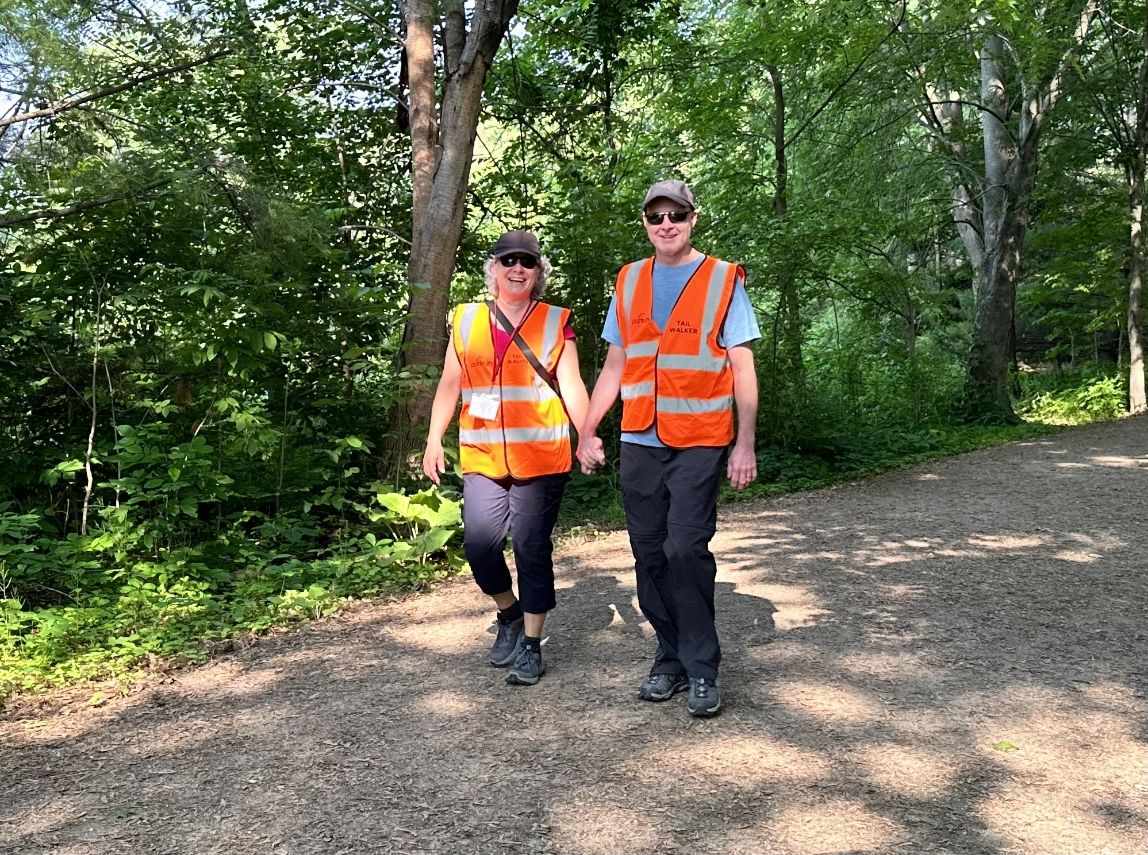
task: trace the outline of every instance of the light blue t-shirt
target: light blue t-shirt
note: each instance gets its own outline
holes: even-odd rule
[[[655,263],[653,270],[653,320],[660,329],[664,329],[673,308],[691,277],[704,261],[704,257],[677,267]],[[742,276],[737,276],[729,310],[718,336],[718,343],[726,349],[751,342],[762,336]],[[622,346],[622,337],[617,323],[615,294],[612,298],[604,323],[601,337],[611,345]],[[641,432],[622,432],[621,441],[653,447],[664,447],[664,443],[657,437],[655,425]]]

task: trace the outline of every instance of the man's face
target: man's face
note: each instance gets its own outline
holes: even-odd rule
[[[649,240],[658,254],[672,257],[681,255],[690,249],[690,238],[697,214],[685,206],[666,198],[657,198],[645,208],[643,219]],[[683,222],[673,222],[670,214],[687,215]],[[659,224],[650,223],[650,214],[656,219],[659,214],[663,215]]]

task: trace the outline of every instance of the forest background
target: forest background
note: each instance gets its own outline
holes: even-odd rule
[[[1,0],[0,34],[0,696],[72,680],[126,674],[147,661],[203,657],[241,635],[331,612],[349,598],[410,589],[461,570],[457,480],[430,491],[412,468],[444,349],[448,306],[483,295],[481,264],[492,241],[506,228],[534,228],[556,268],[548,299],[573,307],[584,374],[591,381],[604,353],[597,336],[619,265],[648,253],[638,203],[652,180],[679,176],[696,188],[701,215],[695,245],[743,264],[764,336],[756,348],[762,394],[755,496],[831,483],[921,459],[1145,409],[1140,320],[1144,175],[1148,138],[1148,12],[1142,2],[979,2],[551,0],[443,0]],[[573,477],[563,524],[586,532],[618,522],[615,476]]]

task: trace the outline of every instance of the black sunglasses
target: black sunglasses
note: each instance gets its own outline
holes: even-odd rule
[[[646,212],[644,215],[646,222],[652,225],[658,225],[662,224],[664,218],[668,216],[671,223],[679,224],[687,221],[692,211],[685,211],[655,212]]]
[[[516,263],[521,265],[524,269],[529,270],[534,269],[538,263],[538,259],[530,255],[509,254],[500,257],[499,260],[502,266],[506,268],[510,268],[514,267]]]

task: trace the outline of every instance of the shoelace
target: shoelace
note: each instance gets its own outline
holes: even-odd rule
[[[709,684],[704,678],[700,678],[696,681],[695,688],[695,695],[699,697],[708,697]]]

